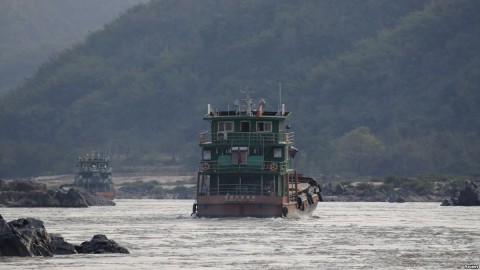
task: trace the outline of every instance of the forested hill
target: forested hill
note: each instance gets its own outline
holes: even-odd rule
[[[207,102],[223,109],[241,94],[238,90],[249,86],[258,98],[266,97],[268,109],[276,110],[278,102],[278,82],[282,82],[282,100],[293,113],[292,123],[300,153],[295,160],[296,165],[309,174],[385,175],[390,174],[414,175],[425,172],[472,175],[480,173],[480,108],[480,16],[480,2],[475,0],[401,1],[364,0],[332,1],[172,1],[155,1],[135,7],[97,32],[91,34],[88,39],[47,62],[21,87],[3,97],[0,103],[0,177],[61,173],[71,173],[75,157],[94,149],[111,155],[116,171],[169,170],[195,170],[200,156],[196,134],[208,128],[202,120]]]
[[[67,48],[86,37],[89,31],[94,31],[99,29],[129,7],[148,0],[25,0],[1,0],[0,6],[0,95],[20,85],[23,79],[32,75],[38,65],[47,60],[50,56]]]

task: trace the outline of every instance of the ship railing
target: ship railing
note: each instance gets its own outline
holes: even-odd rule
[[[273,195],[273,189],[267,186],[262,186],[258,184],[223,184],[216,187],[211,187],[207,193],[203,193],[203,195],[244,195],[251,196],[256,195],[260,196],[265,195]]]
[[[259,162],[255,161],[255,163],[249,163],[248,157],[245,163],[238,164],[236,163],[229,163],[214,161],[201,161],[199,170],[202,172],[206,172],[210,173],[215,172],[241,171],[245,171],[258,172],[262,171],[269,172],[285,172],[288,168],[288,162],[265,161]]]
[[[111,173],[113,172],[113,169],[111,168],[92,168],[88,167],[86,168],[80,167],[82,168],[76,168],[75,171],[77,173],[94,172]]]
[[[78,156],[77,161],[87,161],[104,162],[108,162],[110,161],[108,157],[93,157],[90,156],[86,157],[79,157]]]
[[[294,132],[281,133],[263,132],[219,132],[215,134],[208,132],[203,132],[199,134],[199,140],[200,144],[214,143],[223,144],[263,144],[286,143],[294,143]]]

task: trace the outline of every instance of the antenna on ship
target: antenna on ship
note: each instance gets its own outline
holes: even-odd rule
[[[279,82],[279,108],[281,107],[282,103],[282,93],[281,82]]]
[[[236,109],[235,108],[236,112],[237,116],[240,112],[240,103],[238,99],[235,99],[234,101],[234,105]]]
[[[280,114],[282,117],[285,113],[285,104],[282,104],[282,89],[281,82],[279,82],[279,105],[277,113],[278,116]]]
[[[246,114],[250,116],[252,115],[252,103],[253,101],[250,97],[250,93],[254,93],[255,92],[250,91],[248,87],[247,88],[246,90],[240,90],[241,92],[246,94],[246,100],[245,98],[246,108]]]

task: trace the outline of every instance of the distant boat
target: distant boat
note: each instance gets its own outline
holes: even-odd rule
[[[293,145],[294,141],[294,133],[287,131],[290,127],[284,123],[290,116],[290,112],[286,112],[284,103],[277,111],[264,111],[265,101],[261,100],[257,107],[250,98],[250,93],[247,89],[244,106],[237,99],[234,103],[235,110],[219,111],[213,110],[209,103],[207,114],[202,118],[210,123],[210,132],[199,133],[199,144],[202,150],[202,156],[198,173],[196,201],[193,206],[193,213],[200,217],[286,217],[298,215],[311,215],[317,206],[318,202],[322,200],[320,187],[314,179],[299,174],[292,166],[292,160],[298,151]]]
[[[77,158],[77,162],[75,166],[75,175],[74,186],[81,187],[97,195],[99,195],[111,200],[115,199],[116,192],[112,180],[112,169],[110,165],[110,159],[107,157],[101,157],[99,153],[93,152],[91,154],[86,156]]]

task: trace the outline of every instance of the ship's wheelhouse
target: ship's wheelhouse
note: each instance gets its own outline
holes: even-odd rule
[[[256,111],[250,106],[246,106],[245,110],[241,110],[238,105],[236,111],[215,111],[208,105],[208,112],[203,119],[210,122],[210,131],[199,134],[200,145],[202,149],[198,182],[198,195],[203,196],[245,195],[250,196],[285,196],[288,192],[288,183],[293,172],[291,165],[290,150],[294,142],[294,133],[286,130],[285,122],[290,116],[290,112],[284,111],[284,106],[278,111],[263,111],[264,102]]]

